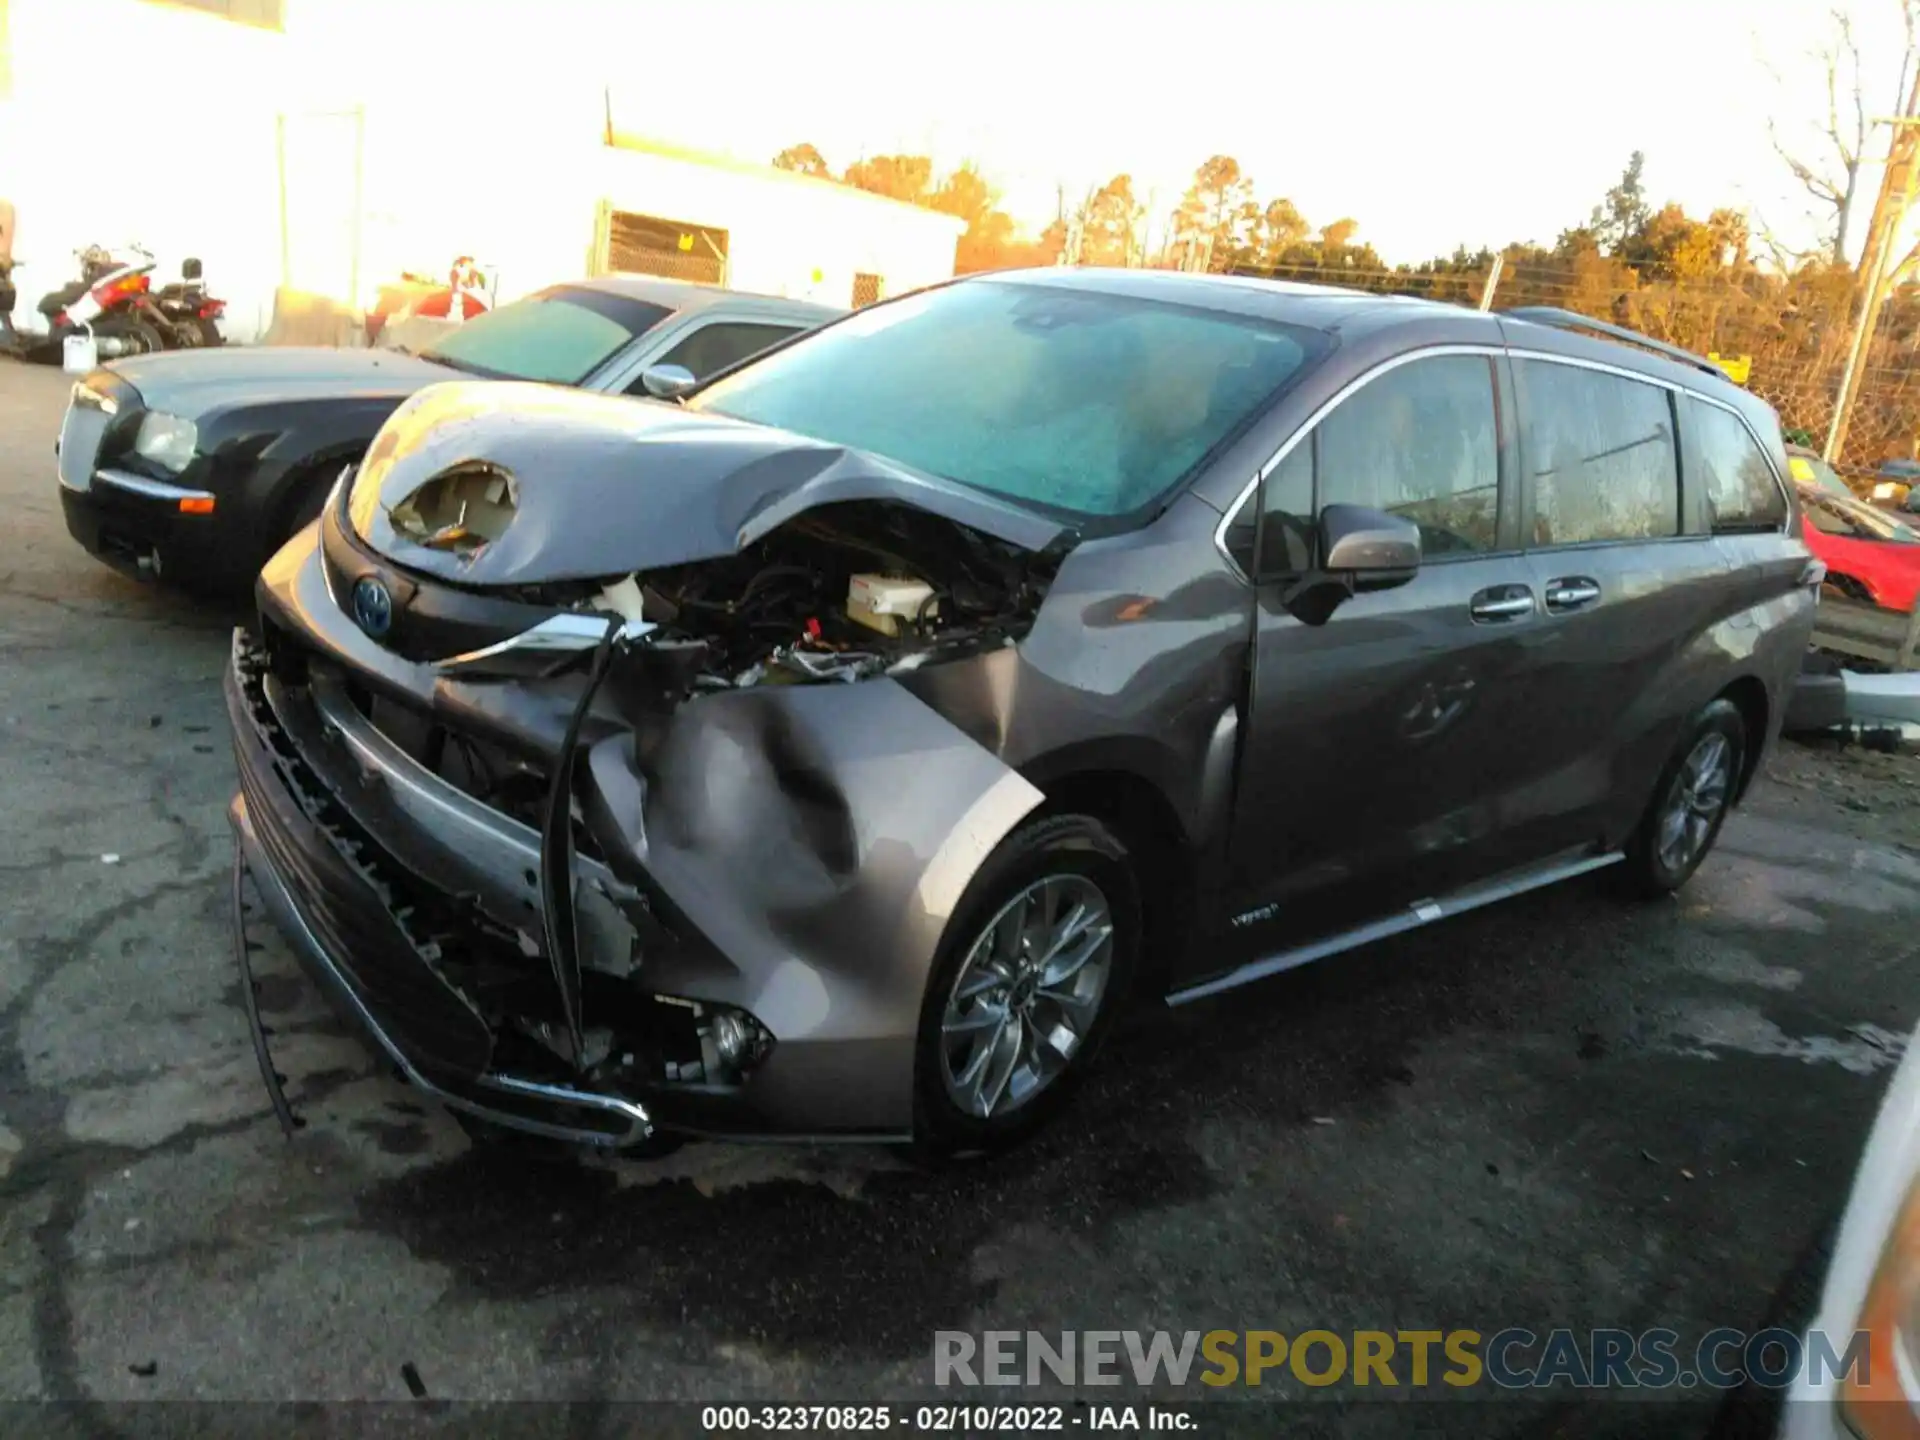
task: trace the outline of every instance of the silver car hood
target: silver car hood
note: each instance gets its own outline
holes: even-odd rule
[[[457,382],[425,388],[400,407],[377,435],[353,482],[349,507],[353,530],[373,549],[409,569],[466,585],[523,585],[600,578],[729,555],[807,510],[844,501],[890,501],[928,511],[1020,548],[1041,551],[1063,535],[1062,527],[1047,518],[870,454],[782,431],[650,401],[521,383]],[[418,527],[397,526],[393,514],[428,483],[449,472],[485,471],[504,479],[510,516],[494,524],[490,540],[465,550],[423,544]]]

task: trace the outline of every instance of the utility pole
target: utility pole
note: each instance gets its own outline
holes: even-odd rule
[[[1495,254],[1478,303],[1478,309],[1483,312],[1491,311],[1492,303],[1504,269],[1504,250]]]
[[[1861,305],[1822,457],[1835,464],[1843,449],[1885,292],[1891,287],[1893,252],[1903,223],[1920,186],[1920,73],[1918,69],[1901,114],[1888,120],[1893,136],[1861,263]]]

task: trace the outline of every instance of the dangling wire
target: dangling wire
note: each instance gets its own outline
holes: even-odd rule
[[[592,653],[587,679],[572,713],[555,764],[542,829],[539,879],[548,956],[560,997],[576,1072],[584,1065],[585,1050],[577,924],[574,895],[572,814],[574,763],[586,715],[610,667],[616,641],[626,622],[614,615]]]

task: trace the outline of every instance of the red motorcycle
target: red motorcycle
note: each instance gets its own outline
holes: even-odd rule
[[[36,309],[48,320],[48,331],[40,350],[40,358],[59,359],[68,336],[91,333],[100,359],[154,352],[166,348],[163,332],[146,317],[150,308],[147,298],[154,259],[138,247],[131,247],[141,260],[120,262],[103,246],[90,246],[76,253],[81,265],[81,278],[43,296]]]
[[[140,259],[122,262],[103,246],[90,246],[78,253],[82,278],[44,296],[37,307],[48,320],[48,332],[42,347],[43,358],[58,359],[69,335],[91,333],[100,359],[225,343],[216,323],[226,304],[205,294],[199,261],[190,259],[183,267],[184,282],[163,287],[157,297],[151,290],[152,255],[137,245],[127,248]]]

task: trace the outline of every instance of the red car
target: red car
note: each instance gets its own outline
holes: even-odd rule
[[[1850,496],[1842,496],[1819,486],[1802,483],[1796,486],[1805,518],[1804,539],[1811,552],[1828,566],[1828,583],[1845,596],[1896,611],[1912,611],[1920,592],[1920,532],[1895,516]]]

